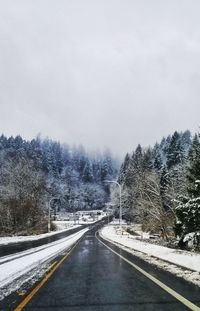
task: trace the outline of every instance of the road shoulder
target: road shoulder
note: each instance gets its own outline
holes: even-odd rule
[[[188,267],[183,267],[181,260],[177,265],[177,260],[174,262],[167,259],[163,259],[160,255],[158,251],[157,252],[158,255],[156,256],[151,252],[152,248],[152,244],[145,243],[139,241],[134,241],[126,236],[117,235],[115,230],[113,226],[105,226],[99,233],[101,238],[111,243],[133,255],[159,268],[169,272],[174,275],[200,287],[200,275],[199,271],[195,271],[192,267],[196,267],[200,268],[199,264],[200,260],[199,258],[198,265],[191,265]],[[162,248],[168,253],[168,250],[173,253],[173,250],[162,247],[160,246],[156,248],[162,251]],[[178,250],[174,250],[173,256],[167,258],[173,259],[175,256],[179,256]],[[141,246],[142,243],[146,246],[145,247]],[[200,257],[197,253],[197,257]],[[189,256],[188,253],[187,251],[187,256]],[[180,254],[181,255],[183,258],[183,254]],[[192,255],[191,258],[192,261]],[[195,260],[196,262],[196,257]]]

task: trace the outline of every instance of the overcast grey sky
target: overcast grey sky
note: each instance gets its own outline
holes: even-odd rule
[[[146,146],[177,129],[198,131],[200,122],[200,0],[194,0],[29,0],[0,0],[0,131],[8,135],[20,134],[29,139],[41,133],[43,137],[47,136],[71,144],[82,144],[90,148],[109,146],[112,151],[120,156],[131,150],[139,143]]]

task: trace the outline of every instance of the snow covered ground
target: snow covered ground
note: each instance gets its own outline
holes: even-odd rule
[[[115,219],[115,217],[109,224],[115,225],[119,225],[119,219]],[[121,223],[122,225],[126,225],[126,221],[124,220],[122,220]]]
[[[82,225],[90,225],[95,223],[99,221],[104,218],[104,216],[102,217],[99,216],[98,220],[93,221],[82,221],[80,220],[79,224],[74,224],[74,221],[53,221],[53,222],[57,229],[57,231],[53,231],[49,233],[40,234],[38,235],[22,236],[0,237],[0,246],[2,245],[6,245],[10,243],[16,243],[24,241],[30,241],[37,240],[50,236],[55,235],[62,232],[65,232],[72,229],[80,227]]]
[[[138,256],[146,260],[182,277],[184,277],[188,280],[196,284],[200,285],[200,254],[196,254],[192,252],[185,251],[174,249],[168,248],[166,247],[148,243],[137,239],[133,236],[129,235],[122,236],[116,226],[109,225],[103,228],[100,233],[102,237],[121,246],[123,248],[137,256]]]
[[[59,228],[58,227],[58,231],[53,231],[49,233],[40,234],[38,235],[22,236],[18,236],[4,237],[0,237],[0,246],[2,245],[6,245],[10,243],[16,243],[24,241],[30,241],[37,240],[50,236],[55,235],[59,233],[64,232],[78,227],[81,225],[72,225],[74,226],[69,226],[65,227],[63,226]]]
[[[8,256],[2,257],[0,260],[0,301],[5,296],[11,292],[17,290],[23,283],[27,281],[27,276],[29,273],[32,279],[33,274],[39,274],[42,267],[44,267],[44,264],[52,260],[67,249],[69,248],[86,233],[90,229],[86,228],[76,233],[52,243],[46,244],[45,245],[22,252]]]

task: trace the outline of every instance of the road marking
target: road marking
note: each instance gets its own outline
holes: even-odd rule
[[[21,311],[39,290],[49,279],[54,273],[58,268],[71,253],[80,241],[81,240],[80,238],[77,242],[63,258],[55,265],[55,264],[57,261],[49,267],[54,266],[53,268],[42,280],[25,298],[14,310],[15,311]]]
[[[55,261],[48,267],[47,271],[51,270],[53,267],[53,265],[54,267],[57,262],[58,261]]]
[[[172,289],[160,281],[156,278],[151,275],[141,268],[124,257],[118,253],[108,246],[97,237],[97,233],[96,231],[95,235],[98,241],[105,246],[110,250],[133,267],[138,271],[148,278],[160,287],[187,307],[191,310],[194,311],[200,311],[200,308],[194,304]],[[111,243],[110,240],[109,242]]]

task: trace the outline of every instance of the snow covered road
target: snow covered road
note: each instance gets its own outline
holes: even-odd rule
[[[90,229],[86,228],[78,232],[60,240],[32,249],[26,251],[1,258],[0,263],[0,291],[11,283],[15,280],[21,277],[30,271],[37,267],[40,267],[44,262],[52,260],[54,258],[64,251],[69,248],[85,234],[88,230]]]

